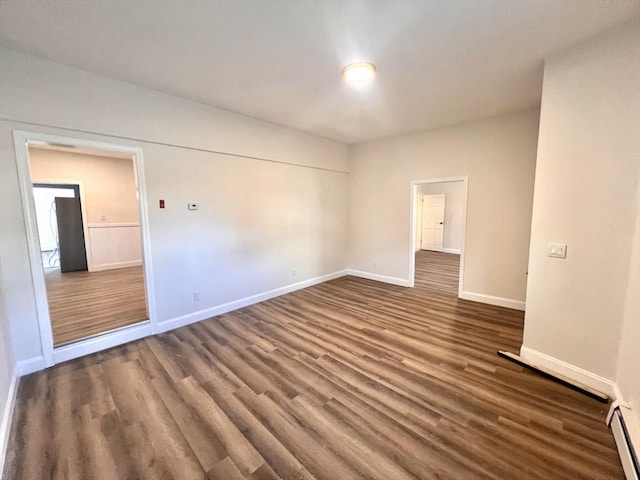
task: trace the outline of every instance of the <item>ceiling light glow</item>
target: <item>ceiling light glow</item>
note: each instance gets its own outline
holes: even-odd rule
[[[351,64],[347,66],[343,69],[343,76],[347,81],[352,82],[359,83],[364,81],[371,80],[375,76],[376,72],[376,67],[371,63],[362,62],[364,63],[357,63]]]

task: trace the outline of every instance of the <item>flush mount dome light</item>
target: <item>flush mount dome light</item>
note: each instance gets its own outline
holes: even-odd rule
[[[343,76],[347,81],[352,82],[360,82],[372,79],[376,73],[376,67],[371,63],[361,62],[363,63],[357,63],[351,64],[347,66],[343,69]]]

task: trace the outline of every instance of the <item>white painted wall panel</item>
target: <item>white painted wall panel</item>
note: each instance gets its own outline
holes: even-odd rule
[[[35,148],[29,148],[29,159],[31,176],[34,181],[41,183],[57,183],[61,180],[71,183],[80,183],[83,189],[83,196],[86,203],[83,206],[88,223],[104,222],[109,223],[139,222],[137,195],[133,163],[131,159],[106,157]]]
[[[525,298],[527,263],[539,112],[534,109],[527,111],[429,131],[366,143],[352,147],[352,158],[349,195],[350,201],[349,242],[350,268],[408,281],[411,244],[411,181],[469,176],[466,252],[463,287],[465,291],[523,302]]]
[[[91,258],[89,270],[94,271],[123,268],[142,264],[142,249],[140,228],[139,225],[132,225],[104,224],[94,225],[90,224],[88,229],[90,246]]]
[[[529,274],[523,346],[610,380],[615,380],[636,216],[640,157],[640,29],[636,22],[589,40],[547,61],[545,68],[533,211]],[[546,256],[551,242],[568,244],[566,260]]]
[[[2,266],[0,263],[0,477],[2,475],[5,458],[5,454],[8,442],[12,418],[11,416],[17,385],[15,378],[15,365],[10,338],[8,320],[5,309],[5,305],[6,299],[4,293],[5,289],[4,287],[5,283],[2,270]]]
[[[347,267],[347,147],[339,143],[226,112],[66,66],[0,49],[0,116],[0,205],[0,256],[7,274],[7,312],[16,359],[25,361],[41,355],[33,285],[28,256],[12,135],[14,129],[134,146],[143,148],[149,208],[150,232],[158,321],[164,321],[342,270]],[[200,202],[200,210],[193,212],[186,210],[188,201]],[[193,290],[201,291],[201,302],[193,302]],[[166,199],[167,209],[158,209],[158,199]]]

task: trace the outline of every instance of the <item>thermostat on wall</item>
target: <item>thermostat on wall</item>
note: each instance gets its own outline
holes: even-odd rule
[[[188,210],[198,210],[199,206],[199,204],[194,202],[189,202],[188,205]]]

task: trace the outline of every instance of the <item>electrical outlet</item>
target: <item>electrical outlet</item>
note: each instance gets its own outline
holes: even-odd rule
[[[549,257],[560,258],[566,258],[567,245],[565,244],[561,244],[551,243],[550,245],[549,243],[548,255]]]
[[[294,268],[292,269],[291,270],[291,275],[295,277],[296,275],[296,269]]]
[[[189,202],[188,205],[188,210],[198,210],[199,208],[199,204],[195,202]]]
[[[200,291],[197,290],[193,292],[193,301],[196,302],[200,301],[201,299],[200,295]]]

